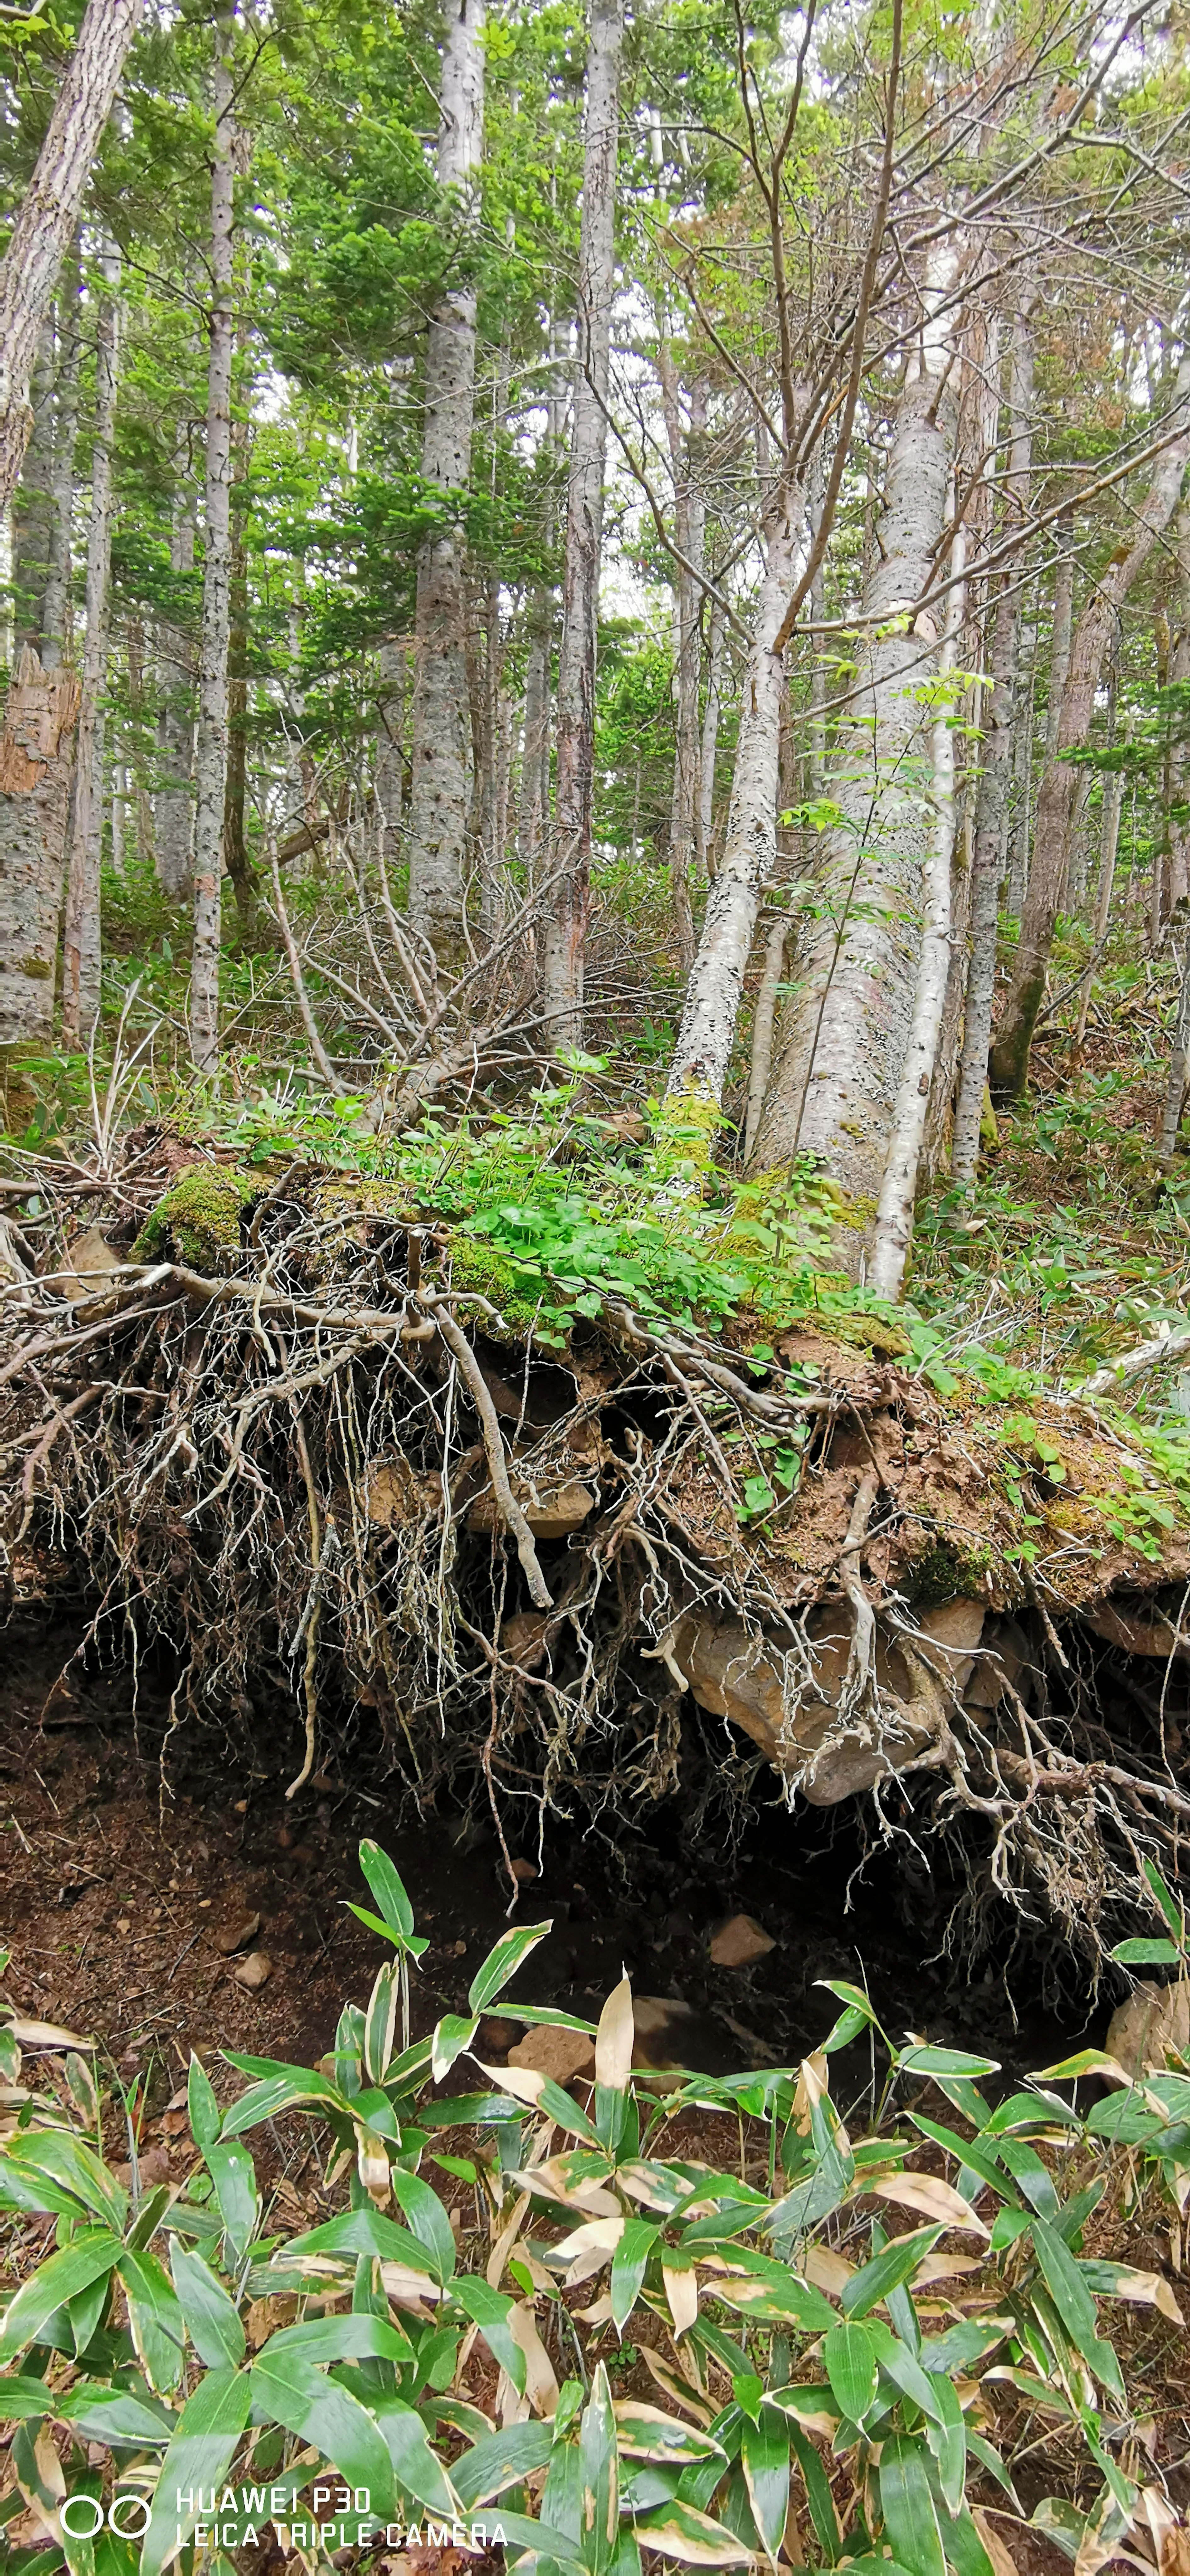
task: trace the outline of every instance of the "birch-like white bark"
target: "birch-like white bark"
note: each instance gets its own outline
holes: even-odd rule
[[[721,1105],[733,1048],[744,981],[764,887],[771,877],[775,858],[780,710],[784,681],[783,655],[773,649],[796,581],[805,541],[805,505],[801,487],[781,481],[771,496],[765,518],[765,561],[743,690],[728,821],[721,860],[709,889],[703,928],[689,982],[667,1090],[668,1098],[679,1100],[685,1095],[714,1108]]]
[[[89,0],[73,53],[67,65],[33,175],[21,205],[0,268],[0,511],[16,486],[32,423],[27,390],[39,337],[49,311],[61,263],[77,221],[94,159],[104,132],[139,15],[141,0]]]
[[[112,526],[112,463],[117,395],[121,314],[119,298],[120,258],[112,246],[102,255],[103,291],[99,306],[96,349],[96,398],[87,563],[84,655],[68,864],[63,949],[62,1027],[66,1042],[76,1047],[88,1041],[99,1012],[101,971],[100,872],[103,792],[103,697],[107,664]]]
[[[949,971],[955,814],[954,711],[943,694],[932,730],[934,834],[926,878],[924,918],[911,1028],[893,1112],[887,1157],[880,1187],[869,1277],[876,1291],[894,1301],[900,1296],[912,1238],[916,1189],[927,1120],[931,1082],[939,1044]],[[964,613],[962,581],[965,558],[965,533],[960,528],[953,541],[946,629],[939,658],[939,677],[943,682],[954,667],[956,644]]]
[[[696,821],[701,790],[699,720],[700,647],[698,575],[703,571],[705,540],[705,505],[698,481],[697,445],[706,427],[706,385],[700,381],[691,388],[689,429],[683,429],[677,372],[668,342],[659,340],[657,357],[674,488],[674,528],[682,562],[674,568],[673,583],[676,710],[674,774],[670,816],[669,865],[677,957],[682,975],[688,975],[694,952],[693,918],[690,880],[696,842]]]
[[[934,318],[958,265],[953,245],[943,245],[930,277],[925,325],[901,396],[885,482],[885,503],[866,583],[851,753],[842,747],[828,790],[848,821],[828,836],[816,879],[823,905],[778,1042],[773,1077],[753,1152],[753,1163],[762,1169],[812,1153],[868,1224],[874,1217],[912,1021],[920,939],[921,889],[934,847],[930,752],[932,717],[921,690],[935,663],[938,629],[929,611],[912,618],[913,602],[932,585],[936,550],[944,528],[953,439],[953,402],[949,385],[953,321]],[[848,1228],[847,1250],[861,1258],[863,1223]]]
[[[700,745],[700,780],[697,819],[696,856],[709,879],[713,867],[714,799],[718,735],[722,703],[722,673],[725,627],[722,607],[717,600],[711,603],[708,626],[707,677]]]
[[[446,45],[443,56],[437,172],[440,187],[456,194],[462,274],[433,312],[428,333],[422,468],[427,483],[439,487],[451,521],[424,544],[418,555],[409,832],[409,914],[415,928],[430,941],[442,966],[457,967],[464,959],[464,869],[473,775],[473,749],[467,669],[467,594],[465,532],[456,510],[469,479],[474,411],[476,291],[470,275],[470,243],[477,223],[478,174],[483,145],[485,0],[448,0]]]
[[[550,1039],[554,1045],[582,1045],[583,983],[593,819],[595,687],[611,312],[614,283],[614,225],[624,0],[591,0],[578,287],[578,318],[557,697],[554,866],[563,873],[543,936],[543,993]]]
[[[212,294],[209,329],[205,477],[203,590],[195,764],[194,862],[194,919],[190,1004],[192,1057],[200,1072],[215,1073],[219,1060],[219,982],[224,818],[228,752],[231,549],[230,508],[232,469],[231,411],[233,344],[235,86],[233,56],[235,8],[222,6],[217,19],[213,87],[210,266]]]
[[[1025,1090],[1033,1030],[1042,1004],[1050,952],[1069,865],[1078,772],[1065,755],[1086,742],[1103,658],[1125,598],[1153,553],[1176,508],[1190,449],[1190,354],[1179,367],[1166,427],[1174,434],[1157,461],[1147,495],[1129,517],[1129,532],[1102,572],[1079,618],[1072,642],[1053,757],[1048,759],[1039,794],[1031,867],[1012,978],[991,1055],[992,1086],[1015,1096]]]
[[[169,783],[159,789],[153,802],[157,871],[163,891],[173,904],[189,903],[193,892],[193,846],[194,802],[191,788],[194,748],[193,672],[192,649],[185,629],[165,622],[159,629],[159,660],[161,700],[159,723],[159,763]],[[193,572],[195,545],[194,517],[189,493],[180,490],[175,499],[171,530],[171,570],[180,577]]]
[[[1101,814],[1100,860],[1092,934],[1092,959],[1104,941],[1110,914],[1126,778],[1122,769],[1108,774],[1105,782]],[[1090,1006],[1094,967],[1092,962],[1083,980],[1073,1048],[1077,1054],[1084,1042]],[[1127,721],[1123,732],[1127,740]]]
[[[969,1190],[975,1183],[994,1002],[999,890],[1007,838],[1009,781],[1011,776],[1020,607],[1012,566],[1002,578],[994,612],[991,662],[992,682],[976,820],[971,901],[971,946],[951,1168],[956,1186]],[[1004,496],[1004,526],[1021,525],[1028,512],[1032,438],[1033,341],[1029,317],[1031,298],[1016,313],[1010,352],[1008,398],[1010,426]]]
[[[743,1159],[746,1166],[750,1158],[770,1077],[777,1001],[784,963],[786,945],[792,925],[790,918],[784,917],[774,922],[769,930],[754,1014],[744,1135]]]

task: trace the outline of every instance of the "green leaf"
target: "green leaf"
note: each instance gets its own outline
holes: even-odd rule
[[[910,2435],[894,2434],[883,2443],[879,2467],[879,2495],[885,2534],[896,2560],[913,2576],[946,2576],[944,2552],[927,2467],[924,2443]]]
[[[653,2406],[631,2398],[614,2402],[618,2444],[622,2456],[685,2465],[695,2462],[725,2460],[721,2445],[709,2434]]]
[[[317,2103],[349,2115],[349,2103],[337,2086],[328,2079],[312,2071],[284,2068],[248,2088],[224,2114],[220,2135],[225,2142],[245,2134],[251,2128],[293,2107]]]
[[[387,2359],[407,2366],[415,2356],[408,2335],[387,2316],[357,2309],[348,2314],[308,2318],[272,2333],[265,2348],[271,2357],[291,2353],[320,2366],[362,2358]]]
[[[961,2405],[953,2384],[945,2374],[939,2374],[931,2380],[935,2409],[941,2412],[942,2421],[927,2421],[927,2442],[937,2465],[939,2481],[947,2510],[953,2516],[958,2514],[963,2503],[966,2468],[966,2433]]]
[[[386,2396],[377,2403],[381,2430],[402,2499],[411,2498],[434,2512],[457,2518],[459,2507],[457,2493],[428,2443],[425,2426],[420,2415],[395,2397]],[[376,2499],[373,2493],[372,2508],[376,2511]]]
[[[400,1994],[401,1968],[399,1960],[389,1960],[382,1965],[375,1978],[365,2017],[364,2042],[364,2066],[373,2084],[382,2084],[391,2060]]]
[[[843,2288],[841,2302],[845,2315],[862,2318],[908,2280],[918,2265],[933,2249],[945,2231],[939,2224],[923,2227],[891,2240],[875,2257],[857,2271]]]
[[[245,2333],[240,2317],[226,2290],[198,2253],[184,2248],[175,2236],[171,2243],[170,2256],[174,2286],[190,2338],[201,2359],[210,2367],[237,2367],[245,2357]]]
[[[212,2085],[196,2054],[192,2052],[188,2077],[188,2114],[192,2136],[196,2145],[204,2152],[219,2137],[221,2116]]]
[[[801,2471],[811,2518],[819,2544],[830,2563],[835,2564],[841,2555],[842,2540],[830,2484],[814,2443],[802,2428],[794,2424],[790,2428],[790,2442]]]
[[[831,2388],[843,2417],[856,2425],[861,2424],[876,2394],[877,2380],[877,2356],[872,2338],[863,2325],[857,2322],[845,2322],[835,2325],[823,2341],[823,2361]]]
[[[32,2176],[43,2176],[70,2193],[76,2202],[117,2233],[123,2231],[129,2206],[127,2193],[91,2148],[64,2130],[37,2130],[12,2139],[4,2154],[5,2167]]]
[[[122,2250],[119,2240],[105,2227],[82,2229],[65,2249],[46,2258],[17,2290],[6,2311],[0,2331],[0,2361],[8,2360],[37,2338],[54,2313],[87,2289],[94,2280],[111,2272]]]
[[[1129,1965],[1153,1964],[1176,1965],[1182,1956],[1181,1950],[1174,1942],[1160,1938],[1141,1938],[1125,1939],[1108,1954],[1117,1963]]]
[[[515,2484],[548,2461],[554,2438],[552,2423],[526,2422],[479,2439],[459,2460],[452,2471],[452,2482],[464,2508],[470,2511],[496,2497],[505,2487]]]
[[[1032,2239],[1040,2267],[1057,2311],[1081,2356],[1097,2377],[1123,2397],[1118,2363],[1110,2345],[1098,2340],[1095,2302],[1074,2257],[1057,2231],[1039,2216],[1033,2220]]]
[[[479,2276],[455,2278],[451,2290],[465,2312],[478,2327],[494,2357],[503,2368],[521,2397],[525,2389],[525,2355],[513,2336],[508,2321],[515,2303],[510,2297],[492,2287]]]
[[[285,2249],[285,2259],[299,2261],[305,2254],[358,2255],[365,2254],[400,2263],[424,2274],[427,2280],[437,2283],[437,2267],[427,2259],[425,2246],[411,2232],[371,2207],[349,2210],[292,2240]]]
[[[436,2192],[422,2178],[395,2168],[392,2174],[392,2188],[417,2241],[431,2257],[430,2267],[441,2284],[451,2281],[455,2268],[457,2252],[454,2234],[445,2208]]]
[[[619,2489],[616,2427],[606,2367],[601,2361],[593,2373],[590,2396],[582,2412],[579,2442],[582,2480],[581,2499],[581,2554],[589,2576],[606,2576],[616,2552],[619,2514]]]
[[[458,2058],[472,2044],[478,2024],[475,2018],[448,2014],[440,2019],[433,2032],[432,2053],[432,2071],[435,2082],[442,2082]]]
[[[771,2412],[762,2412],[759,2422],[745,2421],[742,2440],[742,2465],[757,2530],[774,2566],[785,2527],[788,2509],[790,2474],[790,2433],[787,2423]]]
[[[154,2496],[150,2522],[141,2549],[140,2576],[157,2576],[176,2551],[179,2528],[185,2542],[200,2518],[200,2505],[184,2501],[188,2494],[197,2499],[203,2489],[222,2484],[248,2422],[251,2409],[251,2387],[248,2373],[230,2369],[209,2371],[185,2405],[163,2461]]]
[[[650,2255],[658,2240],[658,2228],[645,2219],[633,2218],[626,2221],[623,2232],[614,2252],[611,2270],[610,2291],[613,2321],[621,2334],[631,2314],[644,2278]]]
[[[920,2075],[974,2078],[999,2071],[999,2062],[946,2048],[914,2044],[898,2054],[896,2063],[900,2072]]]
[[[183,2371],[184,2315],[170,2280],[158,2258],[147,2250],[124,2247],[117,2266],[125,2290],[133,2339],[150,2386],[159,2393],[176,2387]]]
[[[258,2225],[259,2205],[253,2160],[249,2151],[237,2142],[222,2141],[207,2148],[205,2157],[223,2222],[225,2241],[235,2265],[243,2263]]]
[[[721,2523],[677,2499],[638,2519],[635,2527],[637,2540],[646,2548],[684,2565],[713,2567],[743,2565],[755,2557],[754,2545],[738,2538]]]
[[[414,1914],[409,1898],[395,1866],[374,1840],[365,1838],[359,1845],[360,1867],[387,1927],[407,1943],[414,1931]]]
[[[468,2002],[477,2016],[509,1982],[525,1958],[552,1929],[552,1921],[535,1925],[514,1926],[500,1938],[478,1970],[469,1987]]]
[[[276,2351],[273,2340],[257,2357],[250,2370],[253,2409],[316,2448],[350,2485],[369,2489],[372,2513],[386,2518],[396,2511],[398,2501],[388,2446],[371,2414],[346,2390],[327,2377],[299,2353]]]
[[[135,2393],[118,2390],[95,2382],[76,2383],[64,2397],[55,2398],[53,2412],[71,2425],[81,2438],[106,2443],[133,2442],[139,2447],[162,2447],[170,2440],[179,2420],[172,2410]]]

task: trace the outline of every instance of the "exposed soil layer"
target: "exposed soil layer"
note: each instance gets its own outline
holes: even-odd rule
[[[27,2010],[101,2037],[125,2074],[154,2067],[154,2097],[167,2101],[191,2049],[237,2048],[309,2063],[329,2047],[343,2000],[365,1998],[382,1951],[344,1902],[365,1897],[355,1854],[365,1833],[392,1852],[431,1944],[414,1987],[416,2032],[463,2003],[474,1970],[505,1924],[509,1888],[495,1831],[447,1807],[418,1821],[385,1771],[382,1744],[362,1739],[288,1803],[295,1711],[263,1699],[248,1758],[190,1723],[170,1742],[170,1796],[162,1801],[160,1755],[169,1725],[171,1674],[162,1666],[99,1666],[93,1650],[58,1679],[74,1639],[46,1615],[21,1619],[5,1632],[0,1696],[0,1865],[11,1990]],[[522,1883],[521,1919],[552,1918],[554,1930],[523,1974],[525,1998],[593,2015],[625,1964],[637,1991],[682,2005],[656,2043],[661,2063],[682,2059],[711,2073],[755,2062],[792,2062],[821,2040],[837,2008],[816,1980],[864,1977],[887,2029],[989,2050],[1013,2079],[1106,2028],[1108,2000],[1089,2012],[1073,1993],[1059,2012],[1043,2008],[1037,1955],[968,1975],[937,1954],[953,1889],[906,1838],[863,1856],[857,1815],[757,1810],[734,1845],[711,1813],[696,1836],[688,1807],[669,1800],[652,1811],[646,1833],[610,1837],[551,1818],[538,1874]],[[741,1910],[759,1919],[775,1947],[748,1968],[715,1967],[708,1946],[716,1921]],[[272,1964],[265,1984],[252,1991],[235,1974],[246,1952],[263,1952]],[[840,2099],[867,2084],[866,2051],[839,2068]],[[219,1948],[258,1914],[260,1927],[229,1957]],[[489,2057],[517,2035],[495,2023],[483,2038]]]

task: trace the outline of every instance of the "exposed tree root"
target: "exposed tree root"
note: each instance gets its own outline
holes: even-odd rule
[[[489,1803],[507,1856],[554,1809],[632,1818],[680,1783],[684,1729],[719,1730],[716,1778],[723,1795],[866,1799],[875,1834],[950,1842],[967,1888],[950,1935],[968,1956],[986,1947],[1004,1911],[1095,1965],[1136,1915],[1146,1855],[1177,1877],[1190,1798],[1178,1763],[1190,1652],[1176,1589],[1187,1555],[1175,1534],[1158,1564],[1128,1554],[1094,1512],[1120,1444],[1073,1404],[1057,1411],[1067,1482],[1027,1487],[1039,1549],[1027,1583],[1013,1560],[1019,1506],[1003,1490],[1003,1451],[984,1424],[863,1345],[828,1341],[812,1323],[785,1337],[777,1363],[749,1360],[744,1330],[719,1341],[608,1301],[559,1359],[507,1322],[469,1247],[399,1203],[395,1188],[292,1167],[256,1190],[209,1166],[235,1213],[229,1241],[200,1269],[158,1217],[151,1263],[130,1258],[137,1225],[160,1193],[153,1155],[143,1150],[83,1210],[124,1258],[91,1296],[69,1260],[76,1175],[40,1276],[13,1279],[0,1360],[0,1495],[10,1596],[25,1599],[83,1575],[95,1632],[166,1640],[182,1661],[161,1779],[168,1800],[174,1732],[186,1721],[234,1734],[250,1725],[252,1682],[264,1673],[293,1695],[297,1792],[359,1703],[377,1711],[389,1762],[424,1811],[444,1789]],[[801,1462],[794,1491],[751,1517],[744,1505],[777,1437]]]

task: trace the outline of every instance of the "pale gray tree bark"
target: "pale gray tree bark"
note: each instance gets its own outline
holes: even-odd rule
[[[1174,434],[1157,461],[1148,493],[1129,518],[1130,535],[1117,549],[1083,608],[1072,642],[1055,743],[1039,791],[1032,860],[1013,975],[990,1059],[993,1086],[1016,1097],[1026,1087],[1032,1034],[1041,1008],[1057,916],[1067,879],[1076,806],[1077,769],[1063,755],[1086,743],[1103,659],[1122,605],[1173,516],[1190,452],[1190,359],[1187,355],[1178,372],[1166,428]]]
[[[707,672],[700,745],[700,777],[697,816],[696,855],[709,880],[713,870],[714,804],[718,736],[722,705],[725,622],[722,607],[717,599],[711,603],[708,624]]]
[[[101,969],[100,871],[102,839],[104,742],[103,703],[108,654],[111,551],[113,515],[112,473],[121,326],[119,253],[109,245],[102,256],[103,289],[97,321],[95,414],[86,585],[85,634],[74,791],[72,800],[63,945],[62,1027],[65,1040],[74,1047],[87,1043],[99,1013]]]
[[[81,351],[80,278],[77,242],[67,266],[59,299],[58,353],[51,488],[51,515],[47,572],[42,612],[41,661],[46,669],[70,659],[73,639],[71,608],[75,445],[77,428],[79,371]]]
[[[399,859],[404,791],[404,744],[408,699],[409,661],[404,642],[392,638],[383,640],[378,650],[376,760],[375,766],[376,820],[380,849],[386,870],[391,870]]]
[[[40,332],[48,316],[62,261],[76,224],[86,188],[139,17],[140,0],[89,0],[34,170],[0,266],[0,511],[16,485],[32,424],[28,389]]]
[[[31,648],[25,647],[9,689],[0,736],[0,1047],[47,1042],[52,1035],[55,979],[66,831],[79,696],[77,675],[64,665],[46,673]]]
[[[823,908],[799,968],[799,987],[780,1028],[774,1071],[752,1158],[760,1169],[811,1153],[854,1207],[846,1248],[859,1260],[875,1213],[913,1017],[924,887],[934,845],[930,714],[919,693],[936,668],[938,613],[913,614],[913,602],[932,586],[936,551],[944,529],[954,430],[950,377],[953,324],[933,318],[958,265],[951,245],[936,260],[927,294],[926,317],[901,395],[885,480],[885,500],[866,582],[849,752],[841,745],[829,792],[848,820],[827,836],[816,880]]]
[[[1052,760],[1057,744],[1063,698],[1069,667],[1073,626],[1074,534],[1072,517],[1065,516],[1057,522],[1055,539],[1058,555],[1054,579],[1046,717],[1046,761]]]
[[[210,314],[205,469],[204,560],[195,768],[194,863],[194,920],[190,1006],[192,1057],[199,1071],[213,1074],[219,1062],[219,980],[223,838],[228,752],[231,549],[230,506],[232,471],[231,410],[233,343],[235,88],[233,59],[234,9],[224,6],[217,19],[213,95],[210,263],[212,298]]]
[[[472,790],[473,764],[467,662],[468,611],[465,532],[457,516],[424,544],[418,557],[409,838],[409,914],[414,927],[430,942],[440,963],[450,969],[464,962],[465,859]],[[443,53],[437,168],[439,186],[456,197],[461,274],[431,316],[427,345],[422,465],[425,479],[450,497],[453,511],[469,479],[474,413],[476,291],[470,274],[483,140],[484,80],[484,0],[448,0],[446,45]]]
[[[40,657],[53,528],[55,332],[51,313],[39,337],[31,389],[30,435],[11,509],[15,647],[18,656],[27,645]]]
[[[690,976],[667,1089],[667,1101],[707,1115],[722,1105],[746,973],[764,887],[771,878],[775,859],[780,715],[785,684],[783,652],[774,648],[796,583],[805,543],[805,502],[801,487],[782,478],[769,498],[764,525],[765,560],[743,688],[729,812],[722,854],[708,893],[702,933]]]
[[[971,945],[951,1168],[956,1185],[967,1190],[975,1184],[994,1002],[999,893],[1008,838],[1008,796],[1012,767],[1020,604],[1013,563],[1002,576],[992,622],[991,685],[974,840],[970,925]],[[1033,350],[1030,297],[1017,308],[1009,352],[1007,402],[1009,414],[1003,520],[1005,530],[1021,527],[1028,513],[1032,439]]]
[[[705,550],[705,503],[700,485],[699,447],[706,424],[706,384],[698,380],[690,390],[688,428],[682,423],[679,382],[671,348],[663,337],[658,344],[657,361],[673,478],[675,536],[680,558],[673,571],[675,687],[675,754],[669,840],[669,870],[678,961],[682,975],[688,975],[695,950],[690,876],[696,849],[701,786],[699,707],[701,668],[699,617]]]
[[[193,845],[194,803],[191,784],[194,752],[194,671],[192,642],[184,627],[163,621],[158,631],[158,654],[161,697],[158,730],[159,774],[168,782],[159,787],[154,798],[154,830],[157,870],[163,892],[174,905],[189,904],[193,893]],[[180,577],[194,572],[195,526],[191,494],[181,487],[175,496],[171,528],[171,572]]]
[[[611,311],[614,287],[614,226],[624,0],[591,0],[578,287],[578,325],[568,486],[562,625],[557,686],[556,769],[553,862],[562,875],[543,937],[543,992],[550,1038],[554,1045],[582,1044],[584,966],[593,824],[595,690]]]

